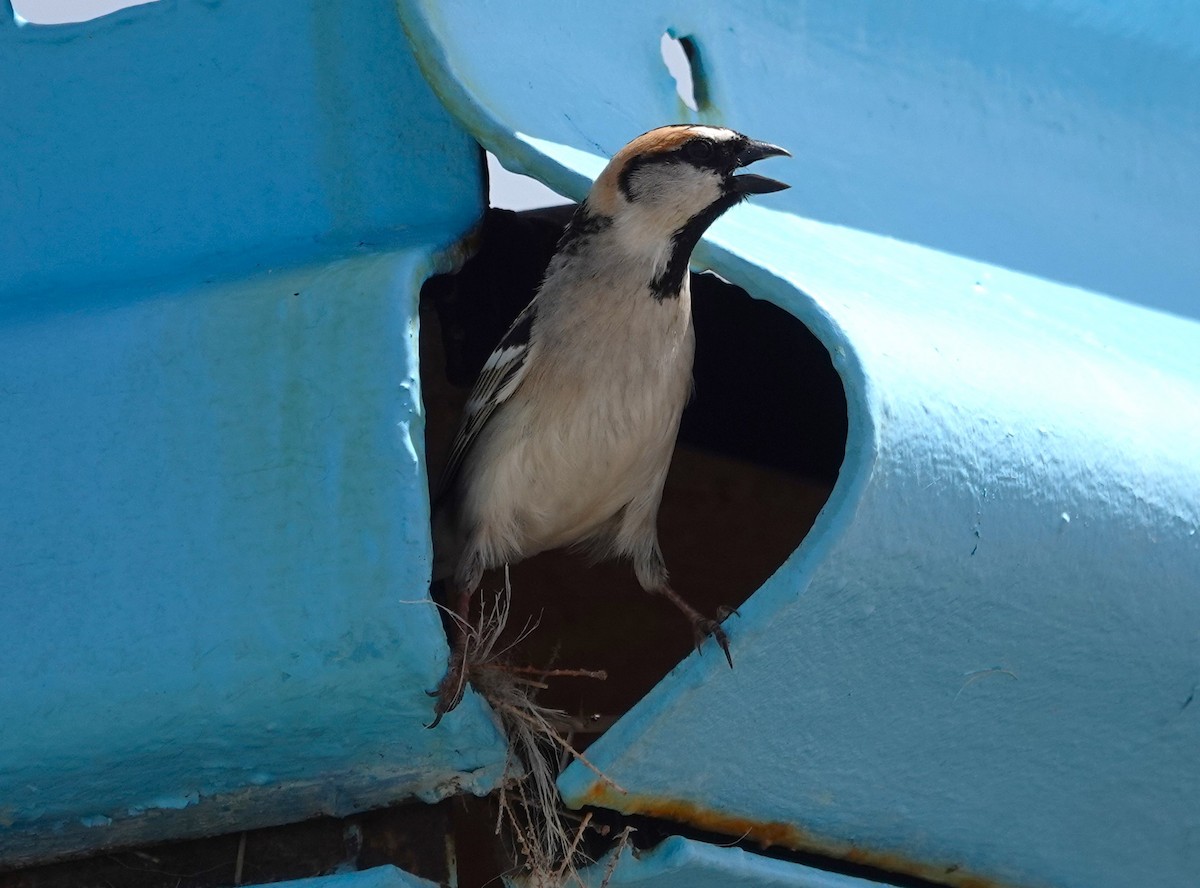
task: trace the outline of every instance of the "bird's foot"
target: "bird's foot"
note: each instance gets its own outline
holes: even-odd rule
[[[697,615],[693,620],[693,630],[695,635],[697,651],[701,651],[701,645],[705,639],[711,637],[717,642],[725,656],[730,668],[734,668],[729,646],[728,638],[721,625],[720,621],[707,618]],[[721,608],[718,612],[721,620],[725,619],[730,613],[737,613],[736,609],[726,608]]]
[[[718,620],[705,617],[692,607],[674,590],[664,583],[649,590],[670,600],[691,622],[696,641],[696,649],[700,652],[703,641],[711,636],[721,648],[730,667],[733,667],[728,638],[720,624],[731,614],[740,615],[736,608],[724,606],[718,609]]]
[[[696,640],[696,649],[700,652],[703,641],[710,637],[714,639],[720,647],[730,667],[734,668],[729,646],[728,638],[721,625],[730,615],[741,616],[737,609],[729,606],[718,607],[716,620],[706,618],[695,612],[690,615]]]
[[[462,699],[466,685],[465,655],[456,650],[452,655],[446,672],[436,689],[425,693],[438,699],[434,709],[435,716],[432,722],[424,726],[429,729],[436,728],[446,713],[455,709]]]

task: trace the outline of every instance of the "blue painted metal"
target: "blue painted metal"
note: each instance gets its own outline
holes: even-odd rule
[[[770,4],[648,3],[596,6],[406,1],[401,10],[426,73],[452,109],[503,162],[578,198],[614,148],[646,127],[686,116],[657,54],[663,29],[696,38],[711,102],[700,116],[788,146],[798,157],[765,172],[798,183],[792,191],[734,211],[714,228],[697,262],[795,313],[827,346],[846,387],[850,427],[843,473],[809,538],[729,625],[736,667],[693,655],[591,748],[588,757],[630,792],[623,795],[574,765],[560,783],[566,799],[678,819],[791,847],[809,848],[949,882],[1103,886],[1192,884],[1200,862],[1200,534],[1200,323],[1022,273],[1034,271],[1194,314],[1198,275],[1195,160],[1200,35],[1192,6],[1112,2],[1099,9],[1059,0],[1013,4]],[[925,247],[829,222],[833,220],[923,242]]]
[[[434,733],[423,728],[447,652],[440,623],[427,597],[430,553],[416,338],[417,289],[429,274],[454,262],[454,247],[482,213],[478,148],[444,111],[417,71],[390,3],[277,0],[248,4],[166,0],[82,25],[44,28],[0,22],[0,153],[7,173],[0,213],[0,611],[0,857],[10,863],[103,845],[241,828],[493,786],[503,766],[505,747],[490,716],[473,696]]]
[[[445,94],[472,130],[507,166],[545,180],[560,193],[580,194],[585,183],[564,164],[544,165],[538,140],[608,157],[633,135],[668,121],[695,120],[725,124],[789,144],[791,191],[756,201],[814,219],[871,231],[1199,318],[1200,243],[1200,140],[1200,6],[1183,0],[1089,2],[1073,0],[890,3],[867,0],[739,3],[734,13],[723,0],[616,0],[600,5],[577,2],[525,4],[508,0],[400,1],[423,12],[409,19],[435,87]],[[660,57],[659,38],[666,30],[695,44],[704,102],[695,114],[684,106]]]
[[[599,888],[607,877],[611,886],[636,885],[652,888],[810,888],[876,888],[887,883],[868,881],[756,855],[738,848],[715,846],[674,836],[666,839],[650,851],[635,853],[627,845],[614,863],[611,855],[580,874],[590,888]]]
[[[359,872],[331,875],[292,881],[272,883],[273,888],[435,888],[436,883],[418,877],[392,866],[382,866]]]
[[[382,0],[373,0],[351,13],[335,2],[215,4],[201,0],[173,0],[120,11],[102,19],[74,25],[20,27],[0,16],[4,76],[0,81],[0,138],[6,173],[0,217],[4,256],[0,295],[64,290],[188,270],[207,278],[220,258],[231,268],[264,266],[264,257],[308,259],[317,248],[385,244],[402,228],[419,225],[441,233],[442,247],[472,224],[481,204],[475,147],[451,122],[416,76],[392,9]]]

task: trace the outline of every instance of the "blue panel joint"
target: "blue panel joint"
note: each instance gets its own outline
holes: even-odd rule
[[[1200,10],[1182,4],[1053,0],[951,4],[805,3],[646,2],[587,7],[541,1],[503,8],[458,0],[402,0],[402,15],[426,74],[457,117],[506,165],[579,199],[609,155],[636,133],[681,118],[724,124],[789,147],[796,156],[769,171],[795,187],[729,213],[700,248],[696,263],[791,311],[825,343],[847,391],[849,430],[845,463],[831,498],[805,542],[728,625],[736,666],[692,656],[587,751],[627,795],[573,764],[559,785],[571,804],[599,804],[958,884],[1189,885],[1200,870],[1200,536],[1200,266],[1196,135],[1200,127]],[[694,42],[705,99],[694,114],[681,104],[658,52],[665,31]]]
[[[0,858],[8,865],[99,846],[233,830],[493,787],[504,765],[504,743],[484,704],[472,696],[434,733],[423,728],[446,657],[444,634],[427,597],[430,551],[416,334],[418,287],[432,272],[449,267],[483,208],[479,148],[436,100],[417,68],[389,1],[272,0],[247,4],[179,0],[141,6],[81,25],[18,28],[10,16],[0,22],[0,146],[6,176],[0,212],[0,609]]]

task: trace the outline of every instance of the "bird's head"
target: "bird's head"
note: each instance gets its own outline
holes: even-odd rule
[[[789,154],[784,148],[754,140],[729,128],[701,125],[675,125],[656,128],[634,139],[617,153],[597,179],[587,199],[588,211],[611,219],[613,230],[632,252],[669,252],[665,258],[681,254],[684,264],[704,231],[723,213],[750,195],[774,192],[790,187],[784,183],[740,170],[757,160]]]
[[[634,139],[616,154],[596,182],[589,199],[599,211],[614,218],[634,215],[656,217],[668,233],[718,205],[724,211],[749,195],[778,191],[790,187],[785,183],[739,170],[763,158],[790,154],[785,149],[765,142],[756,141],[731,129],[701,125],[671,125],[652,130]]]

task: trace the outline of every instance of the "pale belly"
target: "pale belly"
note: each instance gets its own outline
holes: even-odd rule
[[[613,520],[629,502],[653,492],[655,505],[673,450],[679,419],[690,385],[690,352],[676,365],[656,367],[658,373],[638,378],[632,372],[622,378],[554,387],[555,399],[508,404],[510,421],[481,440],[472,495],[465,504],[468,519],[480,532],[479,549],[491,566],[580,542],[616,525]]]

